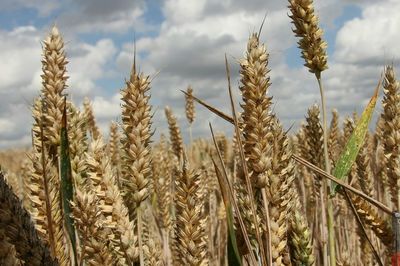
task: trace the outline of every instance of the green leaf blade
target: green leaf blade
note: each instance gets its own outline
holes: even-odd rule
[[[73,220],[71,216],[72,210],[70,203],[73,199],[73,185],[71,165],[70,157],[69,152],[69,146],[67,126],[66,105],[65,101],[64,109],[62,119],[62,125],[60,135],[61,140],[60,147],[61,151],[60,162],[61,188],[61,192],[63,211],[63,216],[65,225],[70,239],[75,261],[75,264],[77,264],[76,240],[75,231]]]
[[[333,171],[333,176],[341,180],[345,178],[349,172],[358,155],[359,151],[363,145],[365,137],[367,133],[369,124],[371,120],[375,107],[377,100],[381,81],[379,81],[374,93],[368,104],[364,110],[356,126],[339,158]],[[338,188],[338,183],[332,182],[331,190],[330,192],[331,196],[334,196]]]

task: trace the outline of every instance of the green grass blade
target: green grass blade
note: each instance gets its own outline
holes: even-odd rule
[[[64,109],[62,118],[61,137],[61,150],[60,163],[61,185],[61,195],[62,199],[63,213],[64,223],[66,227],[71,243],[72,248],[75,262],[77,265],[76,247],[76,243],[75,230],[72,217],[71,216],[72,211],[70,203],[73,199],[73,185],[71,165],[70,157],[69,152],[69,147],[67,126],[66,105],[65,101]]]
[[[228,245],[227,249],[228,253],[228,265],[237,266],[242,266],[240,254],[237,246],[236,233],[234,228],[233,213],[231,204],[228,192],[223,181],[222,175],[213,159],[214,166],[221,190],[221,192],[225,207],[227,216],[228,236]]]
[[[377,100],[379,88],[380,88],[381,80],[380,80],[375,90],[374,94],[370,100],[368,104],[364,110],[356,126],[339,158],[333,171],[333,176],[341,180],[345,178],[349,172],[363,144],[368,128]],[[334,196],[337,190],[339,185],[333,181],[330,192],[331,196]]]
[[[237,266],[241,266],[241,260],[238,249],[237,244],[235,232],[233,225],[233,216],[232,207],[229,205],[226,206],[227,214],[228,235],[228,245],[227,249],[228,255],[228,265]]]

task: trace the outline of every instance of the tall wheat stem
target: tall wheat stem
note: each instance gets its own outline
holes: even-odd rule
[[[323,122],[323,139],[324,153],[325,169],[327,173],[331,174],[331,168],[328,150],[328,142],[327,125],[326,110],[324,90],[322,83],[321,76],[321,71],[316,71],[315,75],[317,79],[320,91],[321,99],[322,110]],[[328,198],[327,200],[328,218],[327,226],[328,230],[329,252],[329,260],[331,266],[336,266],[335,241],[334,237],[335,231],[334,233],[333,208],[332,199]],[[326,218],[325,209],[322,205],[322,210],[323,220],[327,219]],[[323,193],[321,193],[321,197],[323,197]],[[326,243],[323,244],[326,245]]]
[[[190,145],[191,149],[190,152],[191,150],[191,159],[195,160],[194,159],[194,152],[193,147],[194,149],[193,144],[192,129],[192,124],[190,124],[189,127]]]
[[[139,205],[136,211],[137,211],[137,224],[138,236],[139,254],[140,266],[144,266],[145,265],[144,262],[143,243],[142,234],[142,206]]]

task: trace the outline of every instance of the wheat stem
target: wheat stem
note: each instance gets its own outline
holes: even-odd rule
[[[323,123],[323,139],[324,153],[325,169],[327,173],[331,174],[331,169],[329,156],[328,149],[328,137],[327,126],[326,109],[324,89],[322,84],[321,75],[321,71],[316,71],[315,75],[317,79],[320,92],[322,109]],[[327,226],[328,230],[329,252],[330,266],[335,266],[336,264],[335,243],[335,239],[333,215],[333,206],[332,199],[328,198],[327,203],[328,215],[328,219]],[[322,213],[324,216],[324,209],[322,205]]]
[[[137,210],[136,208],[137,222],[138,240],[139,250],[139,254],[140,266],[144,266],[144,255],[143,251],[142,226],[142,207],[140,206],[138,206]]]

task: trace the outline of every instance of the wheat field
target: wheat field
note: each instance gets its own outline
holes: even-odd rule
[[[289,0],[288,11],[304,65],[315,78],[315,93],[321,95],[321,103],[310,106],[299,130],[285,129],[273,109],[274,99],[267,93],[271,87],[268,50],[257,32],[250,34],[247,44],[243,44],[244,56],[238,63],[240,68],[240,85],[236,87],[230,84],[230,62],[226,61],[228,90],[240,90],[241,99],[231,98],[231,113],[227,114],[196,97],[196,89],[188,85],[181,98],[186,104],[187,125],[179,125],[173,107],[165,106],[165,118],[169,126],[169,135],[155,139],[152,123],[154,111],[150,103],[152,78],[139,70],[140,62],[134,62],[121,94],[121,115],[119,121],[110,121],[110,134],[105,137],[97,125],[91,102],[87,98],[82,107],[76,106],[68,95],[68,62],[62,34],[55,25],[42,43],[42,86],[39,95],[32,104],[32,147],[25,150],[7,150],[0,152],[0,265],[280,265],[397,265],[396,249],[396,229],[392,224],[392,212],[400,209],[400,87],[393,65],[382,66],[383,74],[376,91],[381,87],[383,107],[376,124],[369,126],[368,109],[361,115],[353,114],[341,119],[337,111],[333,109],[331,121],[327,121],[322,73],[328,68],[327,47],[311,0]],[[210,138],[193,139],[191,130],[194,123],[205,123],[196,119],[196,108],[205,108],[232,124],[233,136],[219,132],[215,134],[210,124]],[[326,177],[330,174],[340,179],[349,187],[339,186],[333,194],[334,183]],[[183,143],[182,127],[190,131],[190,142]],[[342,164],[349,169],[339,176]],[[373,104],[377,99],[370,87]]]

